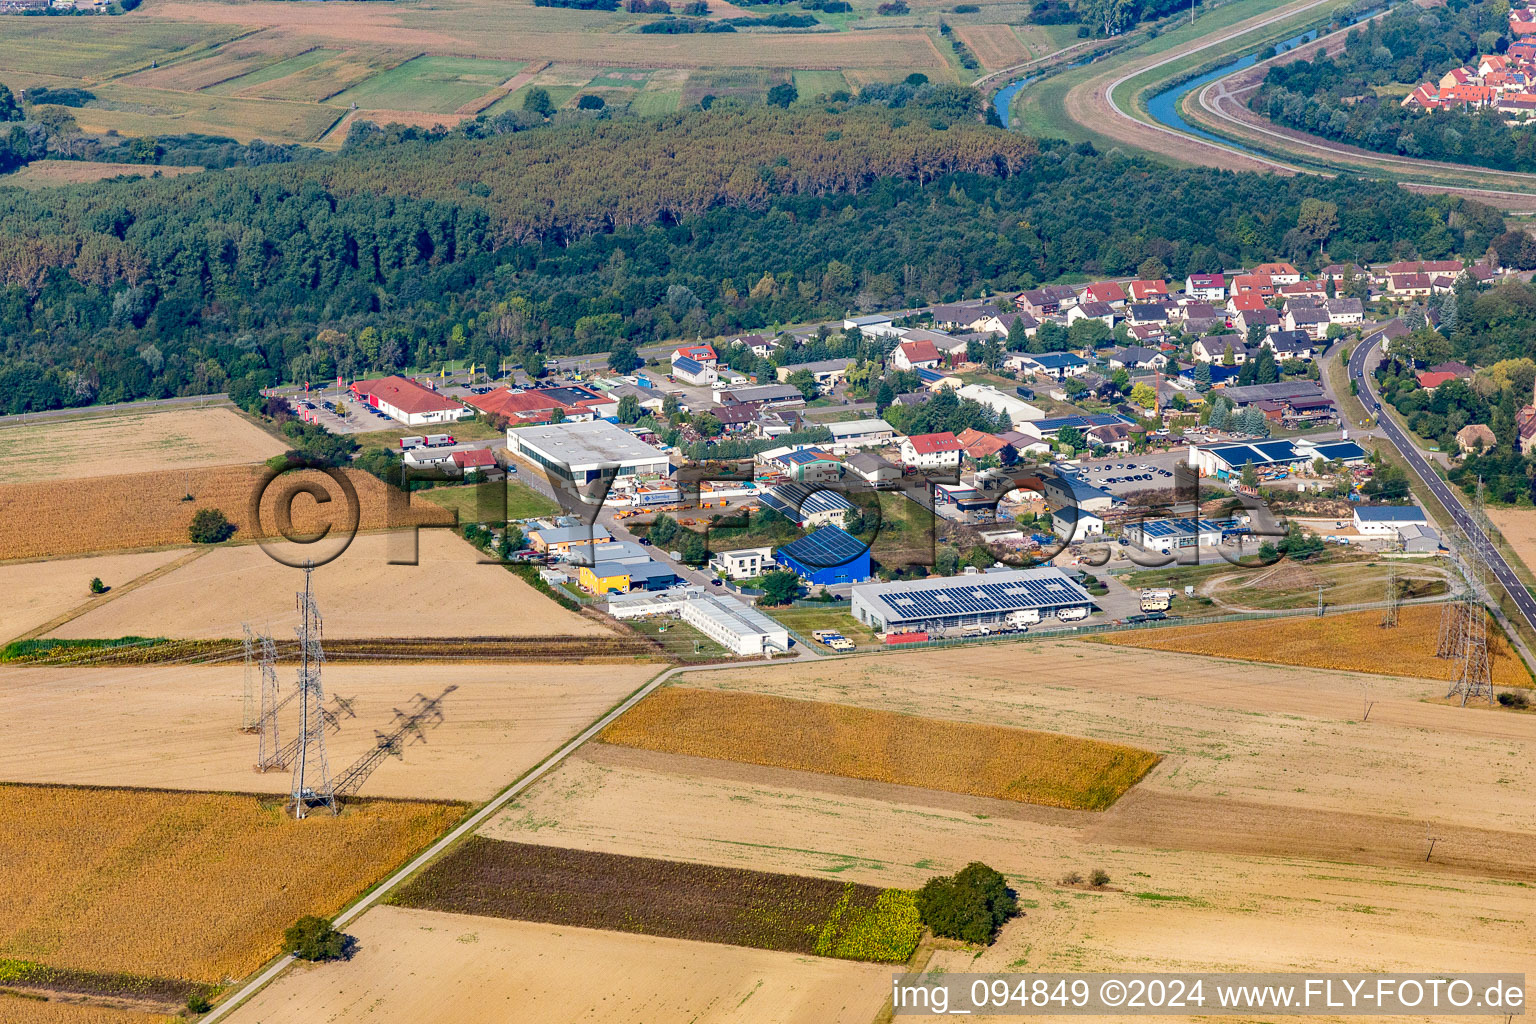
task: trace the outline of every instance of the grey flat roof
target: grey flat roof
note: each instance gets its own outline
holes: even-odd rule
[[[640,440],[629,432],[612,423],[600,419],[587,422],[575,422],[515,428],[513,432],[518,444],[534,448],[552,461],[564,463],[572,468],[589,468],[616,463],[668,462],[666,454]]]
[[[827,424],[828,428],[834,437],[842,435],[848,436],[881,431],[895,432],[891,424],[882,419],[868,418]]]

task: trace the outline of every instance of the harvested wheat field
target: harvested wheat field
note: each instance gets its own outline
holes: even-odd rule
[[[962,25],[954,27],[954,32],[972,51],[986,69],[1004,68],[1029,60],[1031,55],[1009,25]]]
[[[0,485],[0,560],[37,558],[115,550],[185,545],[194,512],[205,507],[220,510],[235,527],[235,540],[281,536],[275,513],[281,497],[292,495],[292,533],[310,535],[328,526],[340,536],[349,520],[349,503],[342,488],[328,474],[309,470],[286,473],[263,491],[266,469],[256,466],[233,465],[91,478]],[[442,509],[425,502],[412,502],[367,473],[342,471],[357,495],[357,526],[363,531],[423,524],[447,525],[452,517]],[[312,484],[324,488],[331,501],[323,506],[313,497],[293,489]],[[263,500],[257,517],[249,507],[259,494]]]
[[[1381,611],[1354,612],[1319,617],[1304,615],[1264,620],[1173,627],[1105,634],[1101,643],[1269,663],[1448,680],[1454,678],[1460,663],[1434,656],[1442,604],[1403,606],[1395,631],[1381,628]],[[1498,625],[1489,619],[1488,634],[1493,682],[1499,686],[1531,686],[1531,675],[1510,648]]]
[[[705,943],[385,906],[374,908],[347,929],[359,939],[359,952],[350,962],[289,971],[229,1017],[232,1024],[363,1024],[384,1020],[428,1024],[505,1024],[512,1019],[554,1024],[600,1021],[654,1024],[867,1024],[878,1010],[889,986],[890,967]]]
[[[90,580],[99,577],[108,588],[122,587],[134,579],[163,566],[184,555],[180,550],[163,551],[0,565],[0,592],[8,596],[0,607],[0,642],[7,641],[47,623],[70,610],[106,600],[108,595],[92,596],[89,591]]]
[[[0,840],[6,883],[0,890],[0,955],[59,968],[211,982],[246,974],[280,951],[282,929],[303,914],[331,915],[450,826],[463,814],[463,804],[370,801],[350,806],[338,818],[322,813],[297,822],[284,813],[281,800],[237,795],[17,786],[7,788],[0,806]]]
[[[9,1024],[172,1024],[178,1019],[157,1013],[142,1012],[69,1002],[48,1001],[0,992],[0,1019]]]
[[[271,793],[288,792],[291,780],[287,772],[255,773],[258,737],[238,732],[243,702],[243,665],[234,663],[218,667],[72,668],[0,668],[0,780]],[[557,749],[657,671],[655,665],[528,666],[478,665],[328,666],[323,676],[327,696],[347,698],[353,709],[326,738],[331,768],[338,772],[374,747],[376,731],[391,728],[395,708],[408,709],[417,692],[436,697],[448,686],[458,687],[442,701],[443,721],[427,729],[422,742],[407,743],[400,758],[386,758],[360,791],[366,797],[482,800],[489,797]],[[290,706],[279,721],[280,742],[296,736],[298,708]],[[281,695],[293,686],[294,668],[278,666]]]
[[[1489,508],[1486,513],[1507,545],[1530,572],[1536,573],[1536,509],[1501,509]]]
[[[390,557],[410,556],[410,534],[365,534],[356,538],[341,557],[314,570],[313,587],[328,637],[359,637],[609,635],[603,624],[565,609],[499,564],[481,564],[482,553],[449,531],[432,529],[419,532],[419,565],[390,565]],[[191,638],[241,637],[243,621],[275,637],[290,638],[298,621],[293,594],[303,588],[303,571],[273,560],[258,544],[219,547],[193,562],[64,625],[51,636],[70,638],[108,638],[128,636]]]
[[[1528,923],[1536,909],[1536,814],[1518,796],[1536,785],[1536,716],[1429,705],[1440,683],[1297,668],[1242,666],[1201,657],[1064,641],[1038,641],[956,651],[915,652],[822,665],[797,663],[689,674],[691,685],[813,699],[1101,738],[1163,752],[1164,758],[1146,778],[1105,812],[1073,811],[751,764],[591,743],[489,820],[480,834],[507,840],[908,888],[979,859],[1007,873],[1026,910],[983,955],[940,953],[934,963],[945,970],[1462,970],[1491,962],[1536,968]],[[1101,867],[1111,876],[1107,892],[1061,885],[1060,878]],[[1365,682],[1373,705],[1368,721],[1360,722]],[[1426,832],[1440,839],[1427,864]]]
[[[737,761],[1059,807],[1098,810],[1108,807],[1152,768],[1158,756],[1148,751],[1069,736],[904,715],[858,707],[742,693],[668,687],[652,694],[601,733],[603,742],[669,753]]]
[[[1160,753],[1164,758],[1115,809],[1156,792],[1324,812],[1367,813],[1421,822],[1425,820],[1517,832],[1536,832],[1536,811],[1510,796],[1536,787],[1536,715],[1429,703],[1446,692],[1444,682],[1256,664],[1078,641],[1039,640],[946,651],[910,652],[820,664],[800,663],[689,673],[689,686],[828,701],[908,714],[1014,727],[1101,740]],[[1374,703],[1366,724],[1360,721],[1366,697]]]
[[[21,482],[153,472],[177,468],[256,463],[286,450],[285,444],[228,409],[223,407],[117,414],[103,417],[13,425],[0,428],[0,457],[6,462],[8,482]]]

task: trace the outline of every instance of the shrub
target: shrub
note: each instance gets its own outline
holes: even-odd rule
[[[301,918],[284,932],[284,950],[303,960],[314,961],[326,961],[340,959],[346,955],[348,941],[346,936],[337,930],[324,918],[311,915]]]
[[[188,529],[188,536],[193,543],[204,544],[217,544],[227,539],[234,533],[235,527],[218,508],[202,508],[195,512]]]
[[[590,94],[584,94],[578,98],[576,106],[580,110],[602,110],[606,105],[605,101],[602,97]]]
[[[1067,886],[1072,886],[1081,885],[1083,878],[1079,872],[1071,871],[1064,875],[1061,880],[1061,884]]]
[[[1516,692],[1506,691],[1498,694],[1498,700],[1499,704],[1505,707],[1520,709],[1526,709],[1529,705],[1529,699],[1525,694]]]
[[[979,862],[974,862],[953,876],[941,876],[930,879],[917,894],[916,901],[921,920],[938,936],[980,944],[991,944],[1000,925],[1017,913],[1017,901],[1002,874]]]
[[[102,580],[98,577],[93,577],[90,582],[89,587],[90,593],[95,594],[101,594],[106,592],[108,588],[104,584]]]
[[[1090,875],[1090,884],[1096,888],[1101,888],[1107,885],[1110,880],[1110,876],[1101,868],[1095,868]]]
[[[209,1012],[212,1008],[212,1004],[206,995],[199,991],[194,991],[188,994],[186,1001],[187,1008],[190,1012],[199,1014]]]

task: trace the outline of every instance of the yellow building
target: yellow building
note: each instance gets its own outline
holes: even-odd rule
[[[603,563],[596,567],[581,566],[578,575],[579,586],[587,592],[596,595],[604,594],[615,591],[626,594],[630,589],[631,579],[624,565],[617,563]],[[598,575],[599,571],[607,575]]]

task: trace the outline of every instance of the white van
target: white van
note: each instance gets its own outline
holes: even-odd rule
[[[1020,628],[1038,624],[1041,620],[1039,609],[1024,609],[1012,612],[1008,619],[1008,625],[1015,628]]]
[[[1071,622],[1083,620],[1089,616],[1089,609],[1084,606],[1075,606],[1061,609],[1057,613],[1057,618],[1063,622]]]

